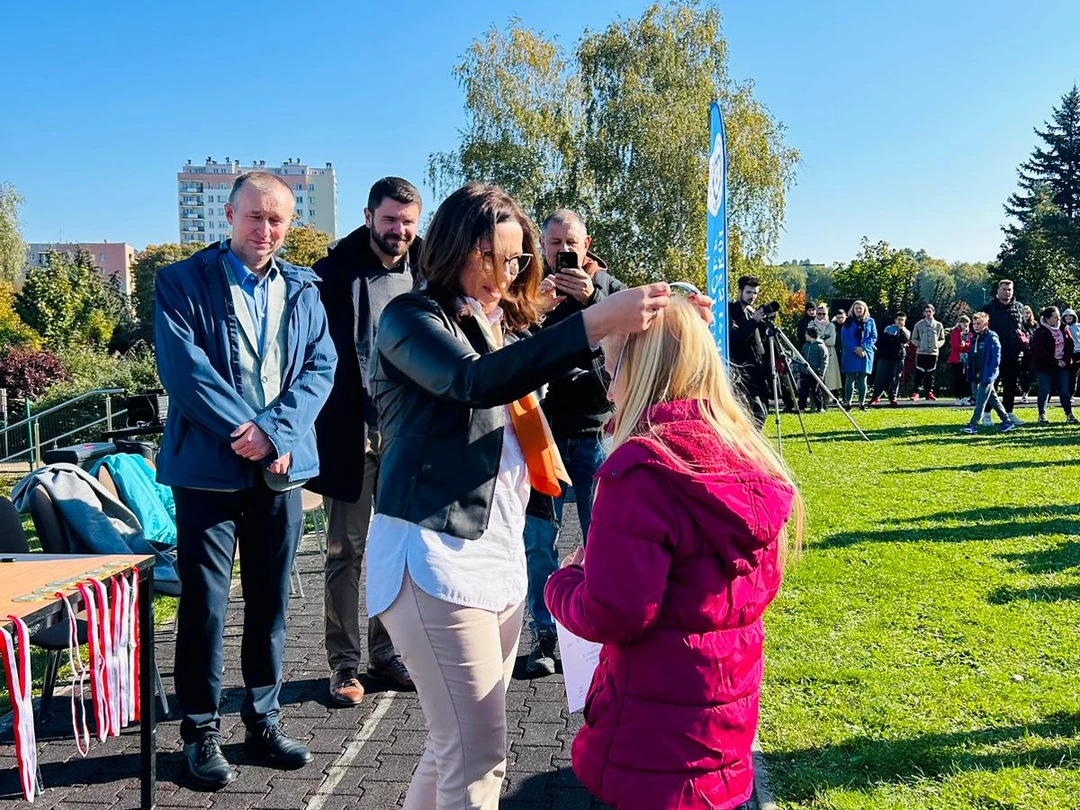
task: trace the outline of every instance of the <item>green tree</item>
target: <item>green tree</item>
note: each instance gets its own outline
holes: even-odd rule
[[[136,336],[150,344],[153,344],[153,327],[154,293],[157,273],[165,267],[187,258],[205,246],[200,243],[179,244],[175,242],[149,246],[136,253],[132,267],[133,287],[133,308],[137,325]]]
[[[0,182],[0,281],[16,282],[20,278],[26,263],[26,247],[21,234],[19,210],[23,200],[13,185],[7,182]]]
[[[21,319],[15,309],[15,292],[11,283],[4,281],[0,281],[0,347],[16,347],[34,350],[40,350],[42,342],[41,337]]]
[[[317,229],[313,224],[308,223],[303,225],[291,227],[286,236],[281,252],[282,258],[292,264],[304,267],[311,267],[317,261],[327,255],[329,243],[333,240],[330,235]]]
[[[57,253],[51,254],[47,267],[32,267],[16,300],[16,309],[23,321],[41,335],[47,347],[54,350],[73,344],[108,345],[119,318],[118,312],[121,305],[102,277],[91,256],[80,250],[73,258]]]
[[[965,303],[972,309],[979,309],[990,297],[988,289],[988,267],[986,263],[955,262],[949,267],[956,286],[956,299]]]
[[[1020,191],[1011,195],[1006,205],[1006,212],[1017,219],[1022,227],[1037,217],[1043,195],[1041,189],[1048,189],[1050,197],[1049,201],[1066,218],[1072,220],[1080,219],[1080,90],[1075,83],[1071,90],[1063,96],[1061,106],[1053,109],[1050,121],[1046,122],[1044,130],[1035,129],[1035,133],[1046,146],[1036,146],[1030,159],[1020,166],[1019,173]]]
[[[1010,196],[1005,206],[1006,213],[1017,221],[1003,227],[1006,238],[995,263],[988,271],[996,278],[1008,277],[1015,280],[1019,297],[1036,305],[1075,302],[1080,284],[1080,90],[1075,84],[1054,110],[1044,129],[1034,131],[1042,143],[1036,146],[1030,159],[1019,167],[1019,191]]]
[[[883,240],[872,244],[867,237],[862,237],[860,254],[852,262],[837,269],[833,277],[837,296],[863,300],[867,303],[874,317],[890,321],[897,312],[909,313],[916,307],[918,291],[917,280],[919,272],[919,264],[912,251],[895,249]]]
[[[836,266],[817,264],[807,264],[807,278],[806,287],[808,299],[815,302],[827,301],[835,296],[834,274],[837,268]]]
[[[731,275],[760,270],[778,238],[798,153],[784,144],[783,128],[754,96],[752,82],[737,82],[728,75],[728,56],[719,10],[692,1],[648,7],[639,19],[615,21],[602,31],[584,33],[571,54],[554,40],[512,21],[505,31],[494,27],[472,45],[454,73],[465,92],[467,123],[456,150],[430,155],[428,175],[438,194],[446,193],[467,180],[496,181],[522,202],[537,221],[559,206],[573,207],[586,217],[596,246],[620,278],[631,283],[660,278],[685,278],[704,284],[709,105],[716,98],[724,110],[729,146],[729,238]]]

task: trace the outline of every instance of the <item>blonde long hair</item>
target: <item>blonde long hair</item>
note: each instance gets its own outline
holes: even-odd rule
[[[701,415],[720,440],[741,456],[792,488],[794,493],[793,510],[795,529],[792,550],[797,551],[801,547],[805,518],[805,508],[799,491],[787,466],[757,428],[733,389],[708,327],[701,318],[696,305],[680,297],[672,297],[669,306],[659,314],[648,331],[628,337],[622,349],[622,358],[614,385],[625,386],[625,402],[615,412],[613,446],[617,447],[633,437],[646,435],[662,443],[662,439],[647,419],[648,410],[658,403],[676,400],[697,400]],[[788,546],[782,534],[780,546],[783,561]]]

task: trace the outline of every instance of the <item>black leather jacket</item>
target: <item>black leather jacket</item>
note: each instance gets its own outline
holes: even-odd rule
[[[503,445],[504,406],[540,388],[554,376],[578,365],[589,364],[591,356],[581,313],[492,353],[472,316],[459,317],[428,295],[420,292],[399,296],[386,307],[379,323],[376,342],[377,358],[370,383],[379,418],[382,452],[375,511],[466,540],[478,539],[487,529]]]

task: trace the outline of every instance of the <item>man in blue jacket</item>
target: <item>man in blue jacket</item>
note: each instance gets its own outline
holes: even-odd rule
[[[290,573],[302,526],[300,486],[319,471],[313,424],[331,388],[336,358],[312,272],[276,259],[294,213],[293,191],[280,177],[262,171],[238,177],[225,210],[234,236],[160,272],[156,280],[155,335],[159,374],[170,397],[170,411],[158,460],[158,481],[173,488],[176,504],[178,567],[183,592],[178,619],[175,685],[181,711],[185,774],[201,788],[219,789],[236,777],[221,752],[219,707],[222,675],[222,638],[235,550],[238,544],[245,611],[242,662],[246,693],[241,710],[249,753],[279,768],[298,768],[312,760],[306,744],[285,736],[277,722]]]

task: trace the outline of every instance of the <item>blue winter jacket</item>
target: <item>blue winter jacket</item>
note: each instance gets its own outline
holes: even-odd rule
[[[975,362],[968,362],[967,367],[967,381],[979,384],[993,384],[999,375],[1000,371],[1002,348],[1001,341],[996,333],[989,329],[982,334],[974,333],[972,339],[972,344],[968,351],[969,358],[975,358],[976,343],[980,342],[982,362],[978,369]]]
[[[873,369],[877,338],[877,329],[875,321],[871,318],[866,321],[861,343],[856,340],[857,323],[853,318],[849,318],[842,328],[843,354],[841,360],[841,370],[844,374],[853,373],[860,373],[869,374]],[[860,345],[865,351],[865,357],[859,357],[853,350]]]
[[[278,260],[278,267],[286,283],[288,307],[286,370],[282,380],[282,393],[272,406],[257,414],[242,398],[238,323],[228,286],[226,241],[204,249],[188,259],[166,267],[157,276],[154,326],[158,372],[169,397],[169,413],[157,462],[159,483],[177,487],[229,490],[253,487],[259,465],[268,466],[277,457],[291,452],[290,481],[308,480],[319,472],[314,422],[330,391],[337,358],[315,282],[318,278],[309,270]],[[253,421],[271,440],[275,451],[258,463],[240,458],[231,448],[231,434],[243,423]]]

